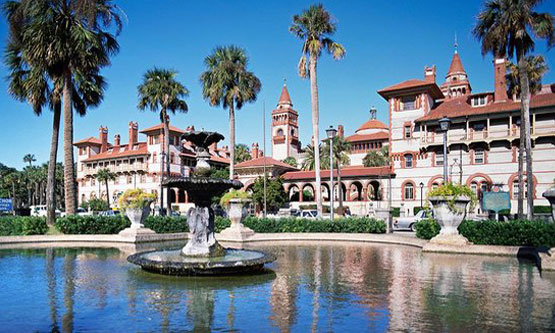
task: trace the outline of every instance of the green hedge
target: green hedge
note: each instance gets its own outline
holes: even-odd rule
[[[533,213],[538,214],[549,214],[553,211],[552,210],[551,206],[547,205],[536,205],[538,206],[533,206]]]
[[[385,233],[386,229],[386,224],[382,221],[369,218],[343,218],[334,220],[333,222],[327,219],[317,219],[285,218],[275,219],[265,218],[249,217],[245,219],[244,224],[255,232],[262,233],[302,232],[355,233]]]
[[[555,247],[555,224],[539,221],[517,220],[513,220],[506,222],[499,222],[491,220],[487,221],[472,221],[468,220],[462,222],[458,229],[461,234],[474,244],[483,245],[529,246],[540,246]],[[438,223],[432,220],[422,220],[416,224],[416,236],[419,238],[430,239],[439,233],[440,227]]]
[[[56,222],[57,229],[65,234],[116,234],[130,225],[130,221],[124,216],[116,216],[112,217],[100,216],[66,216],[68,217],[58,218]],[[148,216],[145,222],[145,227],[153,230],[158,233],[188,232],[188,226],[184,217],[172,217]]]
[[[0,236],[34,235],[40,235],[45,234],[48,230],[48,226],[44,217],[36,217],[14,216],[6,216],[4,217],[0,217]]]

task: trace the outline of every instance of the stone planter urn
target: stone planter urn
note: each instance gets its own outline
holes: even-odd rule
[[[555,188],[551,188],[543,193],[542,196],[548,200],[551,206],[552,212],[552,216],[554,223],[555,221]]]
[[[146,218],[150,212],[150,203],[144,207],[138,207],[126,208],[125,213],[131,222],[131,226],[119,232],[119,235],[123,237],[136,239],[137,235],[146,234],[156,234],[153,230],[144,227],[144,222]]]
[[[555,247],[546,252],[540,252],[539,255],[541,259],[541,265],[542,269],[547,270],[555,271]],[[548,200],[551,206],[552,210],[552,217],[555,224],[555,188],[551,188],[543,193],[542,196]]]
[[[229,201],[228,216],[231,221],[231,226],[225,229],[220,232],[220,237],[222,240],[237,241],[242,241],[254,235],[254,231],[249,228],[244,226],[242,222],[248,214],[246,207],[246,204],[250,202],[250,200],[236,198]]]
[[[459,234],[458,227],[462,222],[466,215],[466,209],[471,200],[468,196],[459,196],[454,201],[453,207],[450,207],[449,202],[453,201],[453,197],[433,197],[429,198],[435,218],[441,227],[440,233],[429,241],[430,243],[446,245],[455,245],[460,246],[469,245],[470,243],[465,237]]]

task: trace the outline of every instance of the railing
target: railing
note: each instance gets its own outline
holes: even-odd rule
[[[101,169],[105,168],[114,173],[122,172],[143,171],[147,171],[147,163],[133,163],[135,164],[130,164],[110,165],[106,166],[88,167],[83,168],[82,172],[86,175],[94,175]]]
[[[487,130],[470,132],[469,135],[457,133],[448,133],[448,143],[458,143],[472,141],[478,141],[483,140],[490,141],[493,139],[512,139],[519,136],[520,134],[519,128],[514,128],[510,129]],[[443,144],[443,133],[428,132],[421,136],[420,141],[423,144]],[[532,130],[532,135],[536,136],[555,135],[555,126],[535,126]]]

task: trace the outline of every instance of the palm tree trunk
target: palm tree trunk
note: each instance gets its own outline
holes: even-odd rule
[[[341,164],[338,159],[337,168],[337,176],[338,184],[339,204],[339,213],[342,217],[344,215],[343,204],[343,190],[341,180],[341,175],[340,166]]]
[[[230,136],[229,134],[230,140],[230,176],[229,174],[230,179],[234,179],[234,175],[235,153],[235,120],[234,105],[234,101],[232,101],[229,105],[229,130]]]
[[[109,190],[108,179],[105,180],[106,190],[107,200],[108,208],[110,208]]]
[[[521,108],[522,112],[521,123],[521,147],[524,142],[524,150],[526,159],[526,163],[527,209],[527,220],[533,220],[534,188],[534,184],[532,171],[532,163],[533,159],[532,155],[531,140],[530,112],[529,110],[530,96],[528,75],[524,56],[521,56],[519,63],[519,77],[521,92]],[[519,192],[522,185],[522,190],[525,184],[519,183]],[[522,177],[521,172],[518,177]],[[519,172],[521,170],[519,164]]]
[[[73,125],[72,100],[72,81],[70,69],[66,69],[64,73],[63,102],[63,132],[64,166],[65,204],[65,208],[67,215],[71,215],[75,214],[76,208],[76,190],[74,174],[73,140]]]
[[[164,129],[164,147],[165,153],[164,157],[167,177],[171,176],[170,171],[171,173],[170,156],[170,139],[169,122],[169,118],[167,114],[166,109],[162,109],[162,113]],[[171,210],[171,189],[167,187],[166,198],[167,214],[170,214]]]
[[[316,55],[311,54],[310,57],[309,71],[311,91],[312,120],[314,146],[315,172],[315,196],[317,207],[318,216],[322,217],[322,200],[321,189],[320,166],[320,153],[319,146],[320,142],[319,137],[319,111],[318,98],[317,75],[317,62]]]

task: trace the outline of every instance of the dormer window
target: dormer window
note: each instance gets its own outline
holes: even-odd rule
[[[487,100],[486,96],[482,95],[483,96],[477,96],[472,98],[472,105],[473,107],[477,107],[486,105]]]
[[[401,107],[403,111],[408,110],[414,110],[415,108],[415,96],[408,96],[402,98],[402,107]]]

